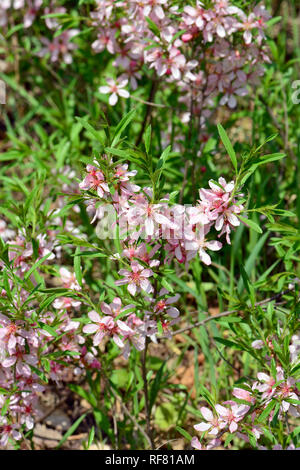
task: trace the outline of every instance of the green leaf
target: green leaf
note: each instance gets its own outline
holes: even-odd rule
[[[95,434],[95,429],[93,425],[89,433],[87,446],[88,450],[92,444],[94,440]]]
[[[174,292],[174,290],[171,284],[163,277],[161,281],[162,286],[170,292]]]
[[[110,255],[101,252],[93,251],[81,251],[79,252],[74,254],[73,257],[89,257],[93,258],[98,257],[106,257]]]
[[[74,261],[74,271],[79,285],[82,286],[82,278],[81,263],[80,256],[75,256],[80,254],[80,247],[77,247],[75,252]]]
[[[158,169],[163,168],[164,168],[166,161],[169,155],[171,150],[171,146],[168,146],[163,152],[158,162],[157,167]]]
[[[154,417],[155,423],[161,430],[166,431],[172,428],[175,424],[177,420],[177,418],[178,412],[174,404],[170,403],[163,403],[158,406],[155,411],[155,415]]]
[[[149,125],[146,130],[144,134],[144,139],[145,147],[147,154],[149,154],[151,142],[151,129],[152,131],[151,125]]]
[[[95,408],[97,405],[97,401],[93,394],[89,391],[83,389],[80,385],[74,384],[70,384],[67,386],[71,389],[70,390],[77,394],[81,397],[85,399],[88,403],[90,403],[93,408]]]
[[[227,447],[230,442],[234,439],[235,435],[230,433],[231,434],[228,434],[226,438],[224,443],[224,447]]]
[[[233,147],[229,139],[225,130],[221,124],[218,124],[218,131],[221,139],[229,155],[236,173],[236,175],[238,171],[237,164],[237,160],[235,152]]]
[[[107,147],[103,150],[105,150],[105,152],[110,153],[117,156],[125,159],[129,159],[129,156],[127,151],[111,147]]]
[[[251,228],[258,233],[263,233],[262,229],[260,228],[258,224],[257,224],[253,221],[240,215],[237,215],[238,217],[243,223]]]
[[[275,406],[277,402],[276,400],[272,400],[266,407],[260,415],[257,420],[259,423],[264,422],[267,417],[268,417],[272,410]]]
[[[244,266],[241,263],[240,267],[241,275],[244,286],[248,293],[250,294],[250,287],[251,283],[247,273],[245,270]]]
[[[69,437],[73,434],[85,417],[86,417],[87,413],[84,413],[81,417],[76,420],[75,422],[64,435],[59,443],[56,448],[57,449],[59,449],[65,442],[68,438]]]
[[[188,440],[190,441],[192,440],[192,436],[185,430],[182,428],[178,426],[177,425],[175,429]]]
[[[145,18],[149,26],[149,28],[155,36],[160,37],[160,30],[156,24],[150,19],[152,18],[146,17]]]
[[[112,383],[119,388],[125,388],[127,384],[128,380],[128,371],[125,369],[118,369],[113,371],[112,370],[111,376],[110,378]]]
[[[166,364],[167,363],[163,362],[160,367],[155,376],[155,378],[151,386],[150,391],[149,398],[150,396],[149,402],[149,406],[151,412],[153,406],[155,402],[160,389],[163,378],[164,369]]]
[[[134,108],[133,110],[132,110],[124,116],[116,128],[112,143],[111,142],[111,147],[115,147],[118,143],[120,139],[122,133],[126,128],[132,120],[134,118],[136,111]]]
[[[236,349],[240,350],[244,350],[244,348],[238,344],[232,341],[219,337],[214,337],[214,340],[226,346]]]
[[[88,131],[88,134],[103,145],[104,145],[102,138],[97,130],[87,122],[86,118],[84,118],[76,117],[77,120],[82,126],[84,128]]]
[[[58,337],[58,335],[54,328],[42,322],[39,322],[39,324],[40,328],[46,331],[50,334],[55,337]]]
[[[43,264],[43,263],[52,253],[50,252],[44,256],[34,264],[31,268],[24,276],[24,280],[26,281],[34,271],[38,269],[39,266]]]
[[[68,153],[70,146],[70,142],[67,141],[67,139],[63,139],[60,143],[55,153],[56,153],[56,161],[57,159],[56,168],[58,169],[62,168],[64,164],[64,161]]]

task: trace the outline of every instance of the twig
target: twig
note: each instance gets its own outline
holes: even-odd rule
[[[174,439],[171,439],[165,442],[156,448],[155,450],[157,450],[161,448],[171,442],[180,440],[183,438],[178,438]]]
[[[171,334],[172,337],[179,334],[193,329],[197,327],[202,326],[208,322],[220,318],[225,317],[233,313],[239,312],[241,309],[233,309],[235,310],[230,310],[222,312],[218,314],[210,316],[192,325],[187,326],[172,333]],[[257,307],[278,299],[290,292],[294,289],[288,289],[279,293],[278,293],[273,296],[263,300],[254,304],[254,307]],[[158,339],[169,339],[169,336],[164,335],[157,338]],[[300,279],[296,279],[294,282],[294,286],[300,283]],[[210,312],[202,312],[208,314]]]
[[[150,407],[148,389],[147,376],[146,361],[149,342],[149,338],[147,336],[145,344],[145,348],[142,355],[142,373],[144,385],[143,387],[144,389],[145,402],[146,418],[147,434],[149,435],[151,443],[151,449],[153,450],[155,449],[154,444],[151,427],[151,418]]]
[[[171,109],[171,106],[168,106],[163,104],[159,104],[148,101],[143,100],[140,98],[133,96],[131,96],[131,99],[133,99],[149,106],[160,108],[167,108]]]
[[[152,448],[152,442],[149,436],[139,424],[135,418],[129,411],[125,405],[122,401],[120,401],[120,405],[123,411],[129,418],[141,433],[144,436],[148,443],[151,448]],[[110,390],[113,396],[114,396],[116,400],[120,398],[116,393],[113,388],[109,386],[108,380],[106,379]]]
[[[184,169],[183,181],[180,193],[179,202],[179,204],[182,204],[183,198],[183,194],[187,183],[188,169],[190,164],[190,160],[186,160],[185,164]]]
[[[118,450],[118,430],[116,416],[116,402],[115,404],[115,413],[113,415],[114,432],[115,442],[115,450]]]
[[[149,118],[150,120],[151,116],[152,111],[151,106],[152,105],[148,104],[153,102],[154,96],[156,91],[157,83],[154,79],[151,84],[151,87],[147,106],[144,118],[141,129],[136,142],[136,147],[139,145],[142,139],[148,120]]]

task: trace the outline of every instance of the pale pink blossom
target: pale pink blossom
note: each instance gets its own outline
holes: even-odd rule
[[[0,437],[1,435],[0,442],[0,446],[5,447],[6,447],[8,443],[8,439],[11,437],[13,439],[17,441],[22,439],[22,435],[21,434],[18,430],[18,425],[16,424],[10,424],[5,417],[1,417],[0,420]]]
[[[187,251],[187,261],[195,257],[198,252],[198,254],[200,259],[204,264],[209,265],[211,264],[211,258],[207,252],[207,249],[214,251],[218,251],[222,248],[222,244],[218,241],[212,240],[206,240],[206,234],[208,233],[209,227],[205,226],[200,228],[196,233],[192,233],[187,239],[185,243],[185,248]]]
[[[97,191],[98,197],[102,198],[106,196],[110,193],[109,187],[105,179],[103,172],[98,168],[92,165],[88,164],[86,168],[87,174],[84,179],[79,185],[80,189],[85,190],[89,190],[91,189]]]
[[[114,80],[108,77],[107,81],[108,85],[99,87],[99,92],[105,94],[110,94],[109,101],[109,105],[113,106],[117,103],[118,99],[118,97],[129,98],[129,95],[130,96],[128,91],[124,89],[128,83],[128,79],[124,79],[119,82]]]
[[[255,399],[252,395],[250,391],[244,389],[238,388],[234,388],[232,393],[233,395],[234,396],[239,399],[242,400],[246,401],[252,404],[253,404],[255,403]]]
[[[105,336],[112,336],[113,340],[119,347],[123,347],[124,345],[119,336],[119,329],[113,318],[110,316],[99,317],[101,316],[95,311],[91,311],[88,315],[89,318],[93,323],[88,324],[83,327],[83,333],[95,333],[93,338],[93,342],[94,346],[98,346],[101,342]]]
[[[43,1],[44,0],[26,0],[26,4],[27,8],[24,18],[24,26],[25,28],[29,28],[32,24],[38,12],[42,5]]]
[[[217,435],[219,431],[223,429],[226,425],[226,421],[224,419],[217,417],[215,417],[210,409],[206,407],[201,407],[200,409],[201,413],[206,421],[207,422],[202,422],[198,424],[194,425],[194,429],[198,430],[196,431],[204,432],[208,431],[209,434],[213,435]]]
[[[78,291],[82,289],[81,288],[77,281],[76,276],[75,274],[70,272],[67,268],[63,267],[62,266],[59,270],[60,275],[63,286],[66,288]]]
[[[151,269],[146,269],[136,261],[131,261],[131,270],[121,269],[118,273],[125,278],[115,281],[116,286],[128,284],[127,288],[130,294],[134,296],[141,290],[142,290],[149,294],[154,290],[148,278],[154,275]]]
[[[249,411],[250,407],[251,406],[245,405],[240,405],[234,404],[229,407],[231,408],[225,408],[224,406],[217,404],[215,408],[218,414],[221,418],[229,426],[229,430],[231,433],[235,432],[238,428],[238,423],[244,418],[245,414]]]

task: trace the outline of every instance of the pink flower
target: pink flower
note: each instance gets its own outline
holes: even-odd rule
[[[83,326],[83,333],[96,333],[93,339],[94,346],[98,346],[102,340],[106,336],[112,336],[114,341],[119,347],[123,347],[124,345],[118,335],[119,331],[118,327],[111,316],[100,317],[98,313],[94,311],[90,311],[88,316],[93,323]]]
[[[217,433],[226,426],[226,422],[225,421],[214,416],[210,409],[206,407],[201,407],[200,410],[202,414],[206,421],[207,422],[202,422],[196,425],[194,425],[194,429],[198,431],[203,432],[208,431],[209,434],[215,435],[219,434]]]
[[[92,43],[92,47],[96,53],[99,53],[106,49],[109,53],[114,54],[116,50],[117,44],[115,37],[115,31],[109,29],[105,29],[103,28],[99,33],[97,39],[97,40]]]
[[[173,229],[177,227],[168,216],[167,205],[165,204],[153,204],[146,199],[144,199],[130,208],[128,212],[128,221],[131,226],[136,226],[141,225],[140,232],[144,231],[146,236],[151,236],[156,235],[159,227],[165,230],[166,229]]]
[[[255,403],[255,399],[251,394],[251,392],[244,389],[238,388],[234,388],[232,394],[237,398],[248,402],[252,404]]]
[[[27,10],[24,17],[24,26],[25,28],[29,28],[32,24],[41,6],[42,6],[43,0],[28,0],[26,1],[27,5]]]
[[[232,83],[225,89],[225,93],[222,97],[220,101],[220,105],[223,105],[228,104],[229,108],[234,109],[237,105],[237,100],[235,96],[245,96],[249,93],[248,92],[247,88],[238,80],[237,80]]]
[[[1,437],[0,442],[0,446],[6,447],[8,442],[9,437],[11,437],[16,440],[21,440],[22,436],[18,430],[18,428],[17,424],[9,424],[6,418],[1,416],[0,421],[0,435]]]
[[[18,326],[14,323],[7,320],[6,325],[2,326],[1,324],[0,333],[0,341],[4,343],[10,353],[14,353],[13,352],[17,343],[17,337],[19,333],[20,327]]]
[[[262,393],[262,399],[271,398],[274,394],[276,390],[275,384],[276,380],[272,377],[262,372],[258,372],[257,376],[260,382],[263,382],[263,384],[259,384],[254,387],[258,390],[258,391]]]
[[[132,177],[136,175],[137,171],[136,170],[128,171],[128,164],[124,164],[122,165],[118,165],[115,170],[114,176],[114,180],[115,180],[118,186],[117,187],[121,190],[121,194],[129,196],[139,191],[140,187],[134,184],[129,182]]]
[[[130,352],[130,345],[132,344],[138,351],[142,351],[145,347],[145,336],[140,333],[142,332],[138,329],[144,324],[141,320],[133,314],[128,317],[126,323],[121,320],[117,321],[118,326],[123,337],[124,347],[122,353],[125,359],[128,359]]]
[[[197,437],[194,436],[191,441],[191,446],[196,449],[199,450],[204,450],[205,448],[204,446],[203,448],[200,442]]]
[[[82,289],[81,288],[76,279],[76,278],[75,274],[70,272],[67,268],[62,267],[62,268],[59,269],[59,271],[63,285],[66,288],[78,291]]]
[[[119,286],[120,285],[128,284],[127,288],[131,295],[135,296],[140,290],[147,292],[148,294],[152,292],[153,288],[148,278],[154,275],[151,269],[146,269],[136,261],[132,261],[131,266],[131,271],[126,270],[122,268],[119,272],[120,275],[125,276],[124,279],[118,280],[114,283]]]
[[[56,7],[52,0],[50,7],[46,7],[44,12],[46,16],[47,15],[61,13],[59,14],[66,13],[66,9],[63,7]],[[49,18],[45,18],[45,22],[48,28],[52,30],[60,28],[59,27],[59,23],[56,18],[51,17]]]
[[[151,13],[154,13],[158,19],[162,20],[165,16],[164,11],[161,5],[167,4],[168,0],[141,0],[141,6],[144,5],[143,12],[145,16],[150,16]]]
[[[106,315],[109,315],[113,317],[117,317],[118,316],[124,312],[128,312],[133,309],[135,308],[135,306],[131,304],[122,307],[122,303],[120,298],[118,297],[113,298],[113,302],[108,305],[107,303],[103,302],[101,304],[101,308],[102,312]]]
[[[123,88],[128,84],[128,80],[124,79],[119,82],[114,80],[110,78],[107,79],[108,86],[102,86],[99,88],[99,92],[105,94],[110,94],[109,101],[109,105],[113,106],[117,103],[118,99],[118,96],[125,98],[127,98],[130,96],[128,91]]]
[[[181,77],[181,72],[185,66],[186,60],[183,54],[181,54],[180,50],[174,47],[170,47],[168,51],[168,55],[169,56],[165,57],[160,54],[156,59],[153,55],[154,60],[150,66],[150,68],[154,67],[156,70],[158,75],[161,76],[167,74],[172,76],[174,80],[179,80]],[[151,57],[149,54],[148,58],[149,62]]]
[[[295,379],[291,377],[289,377],[280,384],[276,395],[279,396],[282,401],[281,404],[281,409],[284,413],[289,411],[295,418],[300,416],[299,410],[299,406],[293,404],[287,401],[287,399],[299,401],[298,391]],[[281,379],[280,375],[279,373],[277,379],[279,380]]]
[[[222,244],[218,241],[208,241],[205,237],[209,230],[208,226],[200,227],[198,232],[192,234],[187,240],[185,244],[185,248],[188,252],[187,259],[189,260],[195,257],[196,253],[198,252],[200,259],[204,264],[209,265],[211,264],[211,259],[206,250],[208,249],[213,251],[217,251],[222,248]]]
[[[176,302],[177,302],[179,298],[179,293],[174,296],[166,298],[162,298],[158,300],[154,307],[154,311],[155,313],[160,315],[165,313],[166,314],[172,318],[177,318],[180,314],[179,310],[175,307],[173,307],[170,305]],[[163,288],[159,293],[159,297],[161,297],[169,292],[167,290]]]
[[[133,260],[133,258],[137,258],[142,261],[148,264],[150,268],[154,267],[159,266],[160,262],[158,259],[153,259],[153,258],[160,247],[160,245],[158,244],[152,248],[150,252],[149,253],[147,247],[146,243],[143,243],[138,246],[134,245],[130,245],[129,247],[124,249],[123,252],[124,255],[131,260]]]
[[[11,239],[15,236],[15,232],[7,227],[7,225],[5,221],[4,220],[0,220],[0,236],[5,242],[7,239]]]
[[[206,21],[205,16],[205,9],[201,8],[204,6],[202,2],[196,1],[196,7],[188,6],[184,6],[184,14],[185,12],[184,20],[187,25],[191,25],[195,24],[199,30],[202,30],[204,26]]]
[[[221,417],[222,421],[223,419],[229,427],[230,432],[233,433],[238,429],[238,422],[242,420],[247,412],[249,411],[250,407],[251,406],[245,405],[240,405],[234,404],[229,408],[225,408],[224,406],[217,404],[215,408],[217,412]]]
[[[201,200],[211,205],[211,210],[215,211],[213,215],[215,215],[215,219],[218,212],[224,203],[227,203],[234,188],[234,181],[227,183],[223,177],[220,177],[217,184],[211,179],[209,182],[210,189],[200,189],[199,191]]]
[[[37,54],[39,57],[43,57],[50,52],[50,58],[51,62],[57,62],[61,56],[63,61],[67,64],[72,64],[73,58],[71,52],[78,48],[77,44],[71,42],[72,38],[77,35],[81,32],[77,29],[70,29],[65,31],[64,31],[58,36],[53,37],[52,43],[48,38],[41,37],[41,41],[44,46]]]
[[[65,309],[76,308],[80,306],[81,304],[81,302],[72,298],[64,297],[60,297],[56,299],[55,299],[53,303],[53,307],[56,309]]]
[[[264,342],[261,340],[256,340],[252,342],[251,345],[254,349],[262,349],[264,346]]]
[[[85,190],[89,190],[91,189],[97,191],[98,197],[102,198],[110,193],[109,187],[105,180],[105,177],[100,169],[92,165],[88,164],[86,170],[88,174],[84,179],[79,185],[80,189]]]

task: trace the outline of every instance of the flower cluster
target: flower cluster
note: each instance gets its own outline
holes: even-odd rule
[[[22,10],[23,18],[23,22],[24,28],[28,28],[32,26],[36,16],[40,9],[43,3],[43,0],[2,0],[0,7],[0,25],[3,26],[7,24],[8,20],[8,13],[10,9],[18,10]]]
[[[200,422],[194,426],[194,430],[205,433],[206,437],[212,436],[214,438],[204,447],[196,436],[192,439],[191,443],[192,447],[201,450],[206,449],[208,450],[221,445],[221,436],[228,431],[248,443],[250,438],[254,439],[256,443],[264,434],[263,427],[266,420],[271,424],[276,415],[276,420],[283,420],[287,418],[287,413],[294,417],[300,417],[299,398],[299,390],[296,386],[296,382],[294,378],[290,377],[285,377],[282,367],[278,366],[274,377],[262,372],[257,373],[257,380],[251,385],[244,383],[233,389],[232,395],[236,401],[230,400],[214,405],[214,414],[208,407],[201,407],[200,411],[205,421]],[[259,419],[262,414],[266,412],[269,408],[269,412],[264,420]],[[257,445],[260,450],[265,447]]]
[[[115,280],[115,286],[127,286],[127,292],[134,298],[140,298],[142,293],[143,302],[146,307],[144,311],[138,306],[134,307],[140,316],[139,322],[132,323],[135,317],[129,314],[120,320],[115,318],[115,312],[121,312],[118,298],[118,306],[102,304],[101,312],[89,312],[89,318],[94,323],[84,326],[84,333],[95,333],[93,345],[97,346],[105,336],[110,337],[123,351],[124,347],[124,338],[131,340],[137,349],[142,349],[147,335],[155,342],[159,324],[165,335],[171,335],[171,326],[178,322],[179,310],[171,305],[178,300],[179,296],[170,294],[166,288],[157,289],[157,279],[166,265],[170,265],[175,261],[186,264],[187,270],[189,262],[198,255],[201,261],[208,266],[211,262],[209,251],[219,251],[222,247],[222,243],[211,238],[211,232],[214,228],[219,238],[226,234],[226,241],[230,243],[229,232],[240,224],[237,215],[245,209],[239,201],[240,196],[233,182],[228,183],[221,177],[217,182],[209,181],[210,189],[199,189],[200,198],[196,205],[186,207],[181,204],[171,203],[168,195],[158,201],[154,200],[152,188],[146,187],[142,188],[130,181],[137,171],[129,171],[127,164],[114,164],[104,156],[101,164],[95,160],[93,165],[87,164],[86,175],[79,185],[87,205],[87,210],[93,222],[97,221],[96,233],[101,238],[114,238],[116,228],[118,228],[122,252],[113,254],[111,258],[126,265],[118,271],[120,278]],[[106,171],[102,170],[104,161],[107,165]],[[107,213],[111,216],[111,210],[113,217],[105,217]]]
[[[51,39],[43,36],[39,37],[43,47],[38,51],[37,55],[41,57],[49,55],[51,62],[56,62],[60,60],[67,64],[73,63],[73,53],[78,47],[72,40],[73,37],[78,35],[80,31],[76,29],[65,30],[57,35],[56,32],[61,27],[54,15],[58,15],[66,13],[66,8],[57,5],[55,0],[51,2],[50,6],[45,6],[44,0],[2,0],[0,7],[0,26],[6,26],[9,22],[9,15],[12,10],[18,11],[17,21],[27,29],[31,27],[38,16],[45,15],[44,23],[52,36]]]
[[[118,96],[129,98],[129,92],[125,88],[128,83],[132,90],[136,90],[142,77],[154,70],[156,75],[155,81],[176,87],[180,95],[179,100],[186,105],[185,120],[191,120],[191,110],[193,116],[198,116],[202,121],[210,115],[217,103],[234,108],[237,104],[237,97],[247,95],[250,87],[256,85],[264,72],[262,64],[269,61],[264,43],[266,24],[270,17],[263,5],[256,5],[252,11],[244,11],[227,0],[213,0],[208,7],[198,0],[189,5],[182,6],[168,0],[119,1],[109,0],[95,0],[96,10],[91,12],[91,20],[96,37],[91,46],[95,53],[107,51],[114,56],[113,64],[119,76],[117,80],[108,77],[107,84],[99,88],[100,93],[110,94],[109,103],[113,106],[118,102]],[[5,25],[7,21],[7,11],[14,9],[22,13],[22,20],[25,28],[29,28],[38,14],[45,14],[44,21],[52,37],[42,37],[41,41],[43,46],[37,54],[42,57],[49,54],[52,62],[60,60],[68,64],[73,60],[72,53],[78,46],[71,39],[81,32],[77,29],[66,29],[57,36],[56,31],[60,28],[59,15],[68,14],[67,9],[52,1],[50,6],[45,6],[43,0],[12,0],[3,0],[0,9],[0,24]]]
[[[136,307],[133,305],[129,305],[122,307],[121,299],[116,297],[111,304],[101,303],[101,312],[105,315],[101,317],[97,312],[93,311],[89,312],[88,317],[93,322],[83,327],[83,333],[95,333],[93,340],[94,346],[98,346],[105,336],[112,338],[115,343],[122,351],[124,357],[128,359],[130,350],[131,343],[139,351],[144,349],[145,339],[142,329],[144,322],[137,317],[134,313],[128,313]],[[122,320],[117,318],[121,316]]]
[[[120,96],[127,97],[128,93],[122,89],[128,81],[133,91],[137,88],[137,83],[141,79],[144,66],[148,67],[148,75],[153,68],[157,76],[154,80],[177,86],[180,93],[180,101],[185,103],[189,112],[192,104],[192,114],[203,118],[209,116],[216,98],[221,105],[227,104],[231,109],[237,105],[237,96],[245,96],[248,92],[248,85],[255,85],[263,72],[261,64],[269,60],[264,47],[266,21],[271,17],[263,6],[257,6],[248,14],[228,1],[215,0],[207,7],[197,0],[191,5],[182,6],[168,0],[116,2],[112,0],[97,0],[97,9],[91,13],[93,24],[98,34],[91,47],[97,53],[106,50],[115,57],[113,64],[121,72],[120,79],[123,86],[118,86],[115,82],[111,82],[108,87],[100,87],[100,93],[111,93],[110,105],[117,103],[116,91],[122,88]],[[191,118],[188,112],[187,120]]]
[[[2,411],[0,421],[0,447],[6,447],[9,438],[16,440],[23,439],[24,433],[32,429],[36,418],[40,415],[39,399],[47,387],[45,381],[50,380],[59,383],[63,380],[67,380],[69,368],[76,375],[81,374],[89,368],[99,370],[100,364],[96,357],[97,351],[91,347],[88,351],[84,344],[86,339],[78,333],[80,324],[71,318],[82,302],[77,298],[81,289],[74,275],[67,268],[61,267],[58,276],[62,290],[68,291],[73,297],[57,297],[53,303],[54,311],[39,308],[36,298],[31,295],[35,280],[32,273],[34,265],[43,261],[43,266],[59,257],[55,230],[48,230],[47,234],[39,235],[35,238],[35,242],[27,240],[21,232],[16,236],[15,232],[9,229],[5,221],[0,220],[1,229],[0,242],[7,242],[7,258],[0,262],[0,270],[7,280],[0,292],[0,365],[0,407]]]

